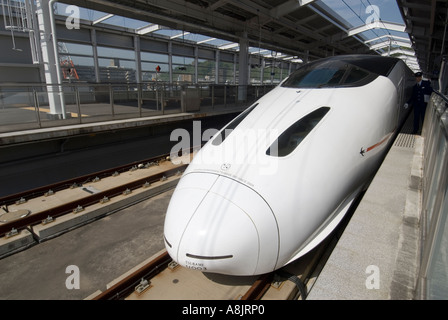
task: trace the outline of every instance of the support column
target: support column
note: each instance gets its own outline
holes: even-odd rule
[[[199,72],[198,67],[199,61],[199,50],[198,46],[195,46],[194,49],[194,84],[198,84],[199,82]]]
[[[62,75],[60,67],[59,59],[56,36],[56,31],[53,13],[53,6],[54,0],[37,0],[36,5],[39,29],[42,54],[42,59],[47,87],[50,110],[50,115],[59,118],[65,119],[66,117],[64,98],[62,91]]]
[[[98,53],[97,42],[96,31],[95,29],[91,29],[91,42],[93,51],[94,69],[95,75],[95,79],[96,83],[100,83],[100,77],[99,64]]]
[[[172,43],[170,40],[168,43],[168,54],[169,60],[168,58],[169,74],[169,78],[170,88],[172,88],[173,81],[172,64]]]
[[[306,50],[304,54],[304,58],[302,59],[304,64],[308,63],[309,61],[309,50]]]
[[[260,82],[263,86],[264,84],[264,76],[265,62],[265,58],[263,57],[261,58],[260,75]]]
[[[240,37],[239,48],[240,46],[239,55],[239,71],[238,94],[238,101],[246,101],[247,99],[248,72],[249,50],[249,48],[247,36],[247,32],[243,32],[242,36]]]
[[[141,60],[140,41],[140,37],[136,35],[134,35],[134,46],[135,58],[136,76],[136,80],[137,84],[140,84],[142,81]]]
[[[219,49],[216,49],[215,52],[215,84],[219,84],[219,68],[220,54]]]

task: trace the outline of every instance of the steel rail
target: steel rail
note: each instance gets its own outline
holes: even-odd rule
[[[163,177],[171,176],[176,174],[187,167],[187,163],[160,173],[155,174],[149,177],[142,178],[125,184],[120,185],[104,191],[93,194],[77,200],[71,201],[55,207],[27,216],[23,218],[11,221],[0,225],[0,236],[3,236],[13,229],[20,230],[25,229],[26,227],[35,225],[40,223],[49,216],[55,218],[70,213],[79,206],[84,207],[97,203],[105,197],[111,198],[121,194],[127,189],[134,190],[143,186],[146,182],[150,183],[158,181]]]
[[[260,300],[262,297],[264,295],[271,285],[275,272],[270,273],[266,274],[260,276],[249,289],[241,299],[242,300]]]
[[[332,239],[337,235],[333,234],[330,239],[324,242],[318,249],[313,251],[313,259],[304,261],[307,266],[301,276],[297,276],[282,269],[276,270],[272,272],[260,275],[246,292],[240,299],[246,301],[262,300],[265,295],[271,287],[277,277],[279,281],[290,281],[294,283],[296,287],[292,289],[288,299],[294,300],[300,297],[305,300],[308,293],[307,283],[311,278],[316,276],[327,259],[337,241]],[[147,289],[151,288],[150,280],[160,273],[164,273],[172,259],[164,249],[163,252],[146,264],[130,274],[114,285],[91,299],[98,300],[125,299],[138,289],[137,285],[142,283],[142,281],[147,281]],[[161,277],[166,281],[171,277]],[[188,270],[192,272],[200,272],[195,270]],[[158,290],[155,287],[150,290]],[[145,299],[144,297],[139,299]]]
[[[5,206],[15,203],[18,199],[24,198],[28,200],[32,198],[36,198],[42,196],[50,190],[56,192],[76,184],[76,186],[87,182],[97,177],[105,177],[110,175],[115,172],[123,172],[128,170],[133,167],[143,163],[154,162],[158,161],[166,158],[170,154],[166,154],[144,160],[137,161],[132,163],[96,172],[70,179],[65,180],[51,184],[17,193],[8,196],[0,197],[0,206]]]
[[[92,300],[117,300],[121,299],[130,294],[134,289],[137,284],[143,279],[148,280],[156,275],[165,269],[166,267],[172,260],[168,253],[165,250],[164,252],[140,268],[117,283],[93,298]]]

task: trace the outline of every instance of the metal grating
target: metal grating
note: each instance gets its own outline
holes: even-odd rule
[[[412,134],[400,133],[396,139],[394,143],[394,146],[398,147],[409,148],[414,148],[415,142],[415,135]]]
[[[408,117],[408,118],[402,128],[394,143],[394,146],[398,147],[409,148],[414,148],[415,142],[415,136],[416,135],[412,134],[413,128],[413,110]]]

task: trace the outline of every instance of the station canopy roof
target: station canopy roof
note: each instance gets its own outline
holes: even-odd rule
[[[448,19],[448,1],[444,0],[397,0],[398,5],[406,26],[406,31],[410,36],[415,53],[422,70],[426,72],[426,75],[437,79],[443,56],[447,55],[446,45],[446,41],[448,37],[447,31]]]
[[[66,6],[72,4],[81,7],[81,18],[92,24],[119,26],[141,35],[151,35],[212,46],[224,50],[239,50],[240,39],[248,39],[250,53],[295,62],[310,61],[333,55],[366,53],[399,56],[414,70],[420,70],[402,14],[395,0],[388,0],[389,6],[374,5],[375,0],[198,0],[129,0],[61,0],[58,5],[58,14],[64,15]]]

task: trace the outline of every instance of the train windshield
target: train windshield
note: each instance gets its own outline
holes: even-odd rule
[[[333,60],[327,60],[325,61],[319,61],[305,65],[290,75],[290,77],[281,85],[282,87],[301,88],[314,88],[337,87],[351,87],[364,85],[374,80],[377,76],[359,67],[343,61]]]
[[[322,119],[327,113],[331,109],[328,107],[322,107],[310,113],[293,124],[278,137],[276,141],[272,144],[266,152],[266,154],[270,156],[283,157],[288,155],[295,150],[298,146]]]

